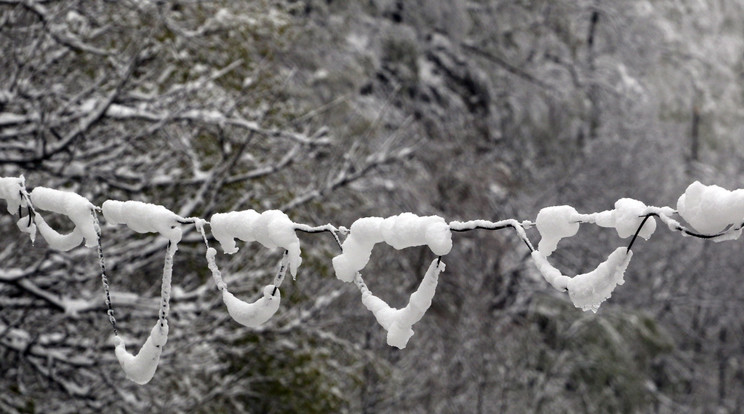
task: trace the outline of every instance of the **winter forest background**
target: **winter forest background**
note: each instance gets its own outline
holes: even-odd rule
[[[208,217],[220,211],[279,208],[299,223],[348,225],[359,216],[391,216],[405,211],[454,219],[533,219],[542,207],[566,203],[585,213],[610,209],[619,197],[632,197],[653,205],[672,205],[692,180],[737,189],[744,169],[744,4],[737,0],[331,1],[84,1],[0,0],[0,177],[24,174],[28,185],[74,190],[98,205],[109,198],[159,203],[184,216]],[[304,259],[296,282],[285,281],[280,311],[261,329],[247,329],[230,320],[210,278],[200,234],[188,228],[175,258],[169,339],[155,378],[143,387],[126,380],[114,356],[95,250],[82,247],[63,253],[48,249],[43,239],[32,245],[3,210],[0,225],[0,412],[303,412],[592,412],[729,413],[744,411],[744,313],[741,241],[716,244],[659,229],[649,242],[640,239],[623,284],[596,314],[582,312],[540,277],[521,241],[508,231],[456,234],[434,301],[405,351],[385,345],[385,333],[361,304],[355,286],[338,282],[329,263],[339,248],[330,236],[300,234]],[[103,243],[120,330],[142,342],[157,312],[165,239],[105,225]],[[433,257],[426,247],[397,250],[379,245],[364,273],[369,286],[393,305],[403,306]],[[282,253],[252,244],[217,259],[236,296],[253,299],[272,278]],[[623,242],[613,232],[588,225],[550,258],[569,275],[592,268]],[[65,311],[57,298],[78,299],[78,312]],[[71,229],[68,220],[48,218],[56,228]]]

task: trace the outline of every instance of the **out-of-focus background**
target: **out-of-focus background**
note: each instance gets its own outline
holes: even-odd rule
[[[0,177],[24,174],[28,185],[73,190],[100,206],[107,198],[159,203],[182,215],[209,218],[214,212],[280,208],[297,223],[349,225],[357,218],[411,212],[457,219],[533,219],[541,207],[567,203],[585,213],[610,209],[619,197],[632,197],[653,205],[671,205],[694,179],[732,189],[742,186],[744,102],[744,4],[737,0],[331,1],[74,1],[0,0]],[[61,254],[17,231],[16,217],[3,212],[0,223],[0,412],[408,412],[412,413],[583,412],[735,413],[744,410],[744,294],[742,242],[712,243],[672,234],[660,225],[650,242],[638,241],[625,281],[596,314],[582,312],[540,278],[520,241],[507,231],[457,234],[433,304],[403,352],[385,345],[385,332],[362,305],[355,287],[335,280],[330,260],[339,250],[329,235],[301,235],[304,261],[296,281],[285,281],[280,312],[260,330],[247,329],[229,319],[207,269],[201,237],[188,225],[175,262],[170,336],[155,378],[144,387],[126,380],[114,356],[95,250],[82,247]],[[103,243],[120,331],[137,349],[155,322],[165,240],[104,224]],[[372,290],[395,306],[405,305],[433,256],[426,247],[399,250],[379,245],[363,275]],[[282,252],[250,244],[216,259],[235,295],[252,301],[271,280]],[[616,247],[627,244],[612,231],[586,225],[550,258],[568,275],[592,269]],[[43,213],[55,229],[72,229],[66,218]]]

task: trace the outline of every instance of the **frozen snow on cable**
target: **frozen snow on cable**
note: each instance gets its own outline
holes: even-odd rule
[[[69,217],[85,240],[86,247],[93,247],[98,245],[98,239],[93,214],[95,207],[89,200],[73,192],[65,191],[42,187],[36,187],[30,194],[31,201],[35,208],[65,215]]]
[[[149,382],[153,377],[158,366],[163,347],[167,343],[168,329],[167,321],[162,321],[162,327],[160,319],[152,329],[149,336],[137,355],[135,356],[128,352],[123,340],[117,336],[114,338],[115,344],[115,354],[127,378],[138,384],[143,385]]]
[[[563,291],[567,290],[568,282],[570,278],[561,274],[561,272],[550,264],[545,256],[538,249],[530,253],[534,263],[547,282],[559,291]]]
[[[210,220],[211,233],[221,245],[224,252],[228,254],[234,254],[239,250],[235,242],[235,237],[245,242],[252,242],[256,240],[253,234],[252,226],[260,214],[254,210],[246,210],[244,211],[236,211],[225,213],[218,213],[213,215]]]
[[[614,227],[621,238],[627,238],[634,235],[644,218],[643,216],[648,208],[643,202],[628,198],[623,198],[616,201],[614,210],[607,211],[593,214],[596,224],[602,227]],[[656,229],[656,222],[652,216],[648,219],[639,233],[639,236],[647,240],[649,239]]]
[[[411,213],[402,213],[402,214],[384,219],[377,217],[360,218],[352,224],[348,236],[342,245],[343,253],[333,258],[333,265],[337,278],[346,282],[351,282],[357,272],[364,268],[369,261],[372,250],[375,244],[383,241],[397,249],[424,245],[428,245],[435,255],[440,256],[448,254],[452,247],[451,231],[444,219],[438,216],[428,216],[420,217]]]
[[[102,209],[103,214],[107,222],[111,224],[124,224],[134,231],[140,233],[154,232],[159,233],[174,243],[179,243],[182,233],[179,223],[181,217],[161,205],[157,205],[136,201],[124,201],[108,200],[103,203]]]
[[[82,232],[76,226],[70,234],[63,235],[51,228],[46,222],[41,215],[36,214],[34,220],[41,235],[51,248],[60,251],[67,251],[77,246],[82,242],[84,238]]]
[[[237,322],[249,328],[255,328],[266,322],[276,313],[280,306],[281,294],[278,288],[271,284],[264,287],[263,292],[263,296],[253,303],[247,303],[237,298],[226,289],[222,289],[223,300],[231,317]]]
[[[430,265],[417,291],[412,294],[408,304],[405,308],[399,309],[392,308],[383,300],[375,296],[366,288],[362,293],[362,301],[366,308],[372,312],[378,322],[387,332],[387,344],[404,350],[413,333],[412,326],[421,319],[430,306],[437,286],[439,273],[445,270],[445,264],[435,258]]]
[[[632,251],[627,251],[626,247],[619,247],[603,262],[592,271],[584,274],[577,275],[572,278],[562,275],[560,271],[550,264],[546,258],[539,252],[533,252],[532,257],[538,269],[543,276],[552,286],[561,291],[568,290],[569,296],[575,306],[585,311],[590,310],[596,312],[602,302],[610,297],[616,286],[624,283],[624,273],[632,256]]]
[[[252,210],[216,214],[211,217],[210,224],[214,237],[219,241],[225,253],[231,254],[239,251],[233,239],[237,238],[247,242],[256,241],[267,248],[281,247],[288,251],[290,273],[295,276],[302,261],[301,256],[300,242],[295,231],[295,225],[286,214],[278,210],[269,210],[260,214]]]
[[[721,232],[728,226],[734,224],[741,224],[744,220],[744,190],[739,189],[732,192],[716,185],[707,186],[696,181],[688,186],[684,194],[679,197],[677,204],[677,210],[681,217],[691,225],[694,229],[703,234],[711,235]]]
[[[380,226],[384,220],[382,217],[365,217],[357,220],[352,224],[349,230],[349,234],[342,245],[343,254],[333,258],[332,262],[337,278],[346,282],[351,282],[358,271],[364,268],[368,262],[370,258],[372,250],[375,244],[383,241],[384,239],[380,230]]]
[[[588,273],[575,276],[569,280],[567,286],[570,298],[576,307],[580,308],[585,311],[590,310],[595,312],[599,309],[600,304],[610,297],[615,287],[624,283],[624,273],[632,256],[632,251],[627,251],[625,247],[618,247],[611,255],[594,270]]]
[[[578,231],[580,225],[578,221],[579,214],[573,207],[565,205],[560,206],[552,206],[541,209],[536,218],[536,226],[541,236],[538,249],[544,256],[549,257],[555,250],[560,240],[564,238],[574,236]]]
[[[7,209],[10,214],[16,214],[20,206],[25,205],[23,198],[21,197],[21,193],[24,183],[24,176],[19,177],[0,177],[0,198],[4,199],[7,203]]]
[[[420,217],[412,213],[408,212],[396,216],[392,216],[387,218],[381,223],[380,228],[384,241],[388,244],[399,250],[404,248],[423,245],[428,245],[434,254],[438,256],[442,256],[448,254],[452,247],[451,234],[449,227],[442,217],[434,216],[430,216]]]

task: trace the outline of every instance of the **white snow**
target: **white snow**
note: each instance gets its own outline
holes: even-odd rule
[[[247,242],[256,241],[267,248],[281,247],[288,251],[289,263],[289,270],[294,277],[302,261],[301,256],[300,242],[295,232],[295,225],[286,214],[278,210],[269,210],[260,214],[252,210],[216,214],[211,217],[210,224],[214,237],[219,241],[225,253],[231,254],[238,251],[234,239],[237,238]]]
[[[87,199],[75,193],[67,191],[62,191],[44,187],[36,187],[30,194],[31,201],[36,209],[50,211],[68,216],[75,225],[75,229],[81,233],[85,240],[86,247],[93,247],[98,245],[98,240],[93,213],[95,206]]]
[[[115,353],[118,360],[125,373],[127,378],[138,384],[143,385],[149,382],[154,375],[159,362],[163,347],[167,343],[168,329],[167,321],[162,321],[162,327],[160,319],[152,329],[149,336],[136,356],[133,355],[127,351],[123,340],[117,336],[114,338],[115,344]]]
[[[71,233],[64,235],[60,234],[49,226],[43,218],[42,216],[37,213],[34,219],[40,234],[52,249],[63,251],[67,251],[77,246],[82,242],[84,238],[82,232],[76,226]]]
[[[206,256],[208,264],[208,267],[212,273],[213,279],[216,285],[219,290],[226,290],[226,285],[222,278],[221,273],[216,263],[216,256],[217,252],[215,248],[209,247],[207,250]]]
[[[595,220],[596,224],[602,227],[612,227],[616,229],[619,237],[623,238],[627,238],[634,235],[644,218],[643,216],[648,213],[649,207],[640,201],[628,198],[623,198],[616,201],[614,210],[606,211],[592,215]],[[648,219],[639,233],[639,236],[647,240],[649,239],[656,229],[656,222],[652,216]]]
[[[618,247],[609,257],[592,271],[584,274],[577,275],[572,278],[562,275],[560,271],[550,264],[546,258],[538,251],[532,252],[532,257],[538,269],[546,280],[555,288],[561,291],[568,290],[569,296],[575,306],[585,311],[590,310],[596,312],[602,302],[610,297],[615,287],[624,283],[624,273],[632,256],[633,251],[629,251],[624,247]]]
[[[387,332],[387,344],[404,350],[413,333],[412,326],[421,319],[430,306],[436,289],[439,273],[445,270],[445,264],[435,258],[430,265],[419,287],[410,297],[408,305],[401,309],[392,308],[383,300],[375,296],[367,289],[363,287],[362,296],[362,301],[366,308],[372,312],[378,322]]]
[[[580,225],[578,221],[579,214],[573,207],[565,205],[548,207],[541,209],[536,218],[536,226],[541,236],[541,239],[538,245],[538,250],[546,257],[550,256],[557,246],[561,239],[573,236],[578,232]]]
[[[383,241],[397,249],[424,245],[428,245],[435,255],[440,256],[448,254],[452,247],[451,231],[444,219],[438,216],[428,216],[420,217],[410,213],[402,213],[402,214],[384,219],[377,217],[360,218],[354,222],[349,230],[349,234],[342,245],[343,253],[333,258],[333,265],[337,278],[346,282],[351,282],[358,271],[364,268],[368,262],[373,248],[375,244]]]
[[[26,217],[22,217],[16,222],[17,226],[21,232],[29,234],[30,239],[32,244],[36,243],[35,242],[37,226],[33,221],[29,224],[29,220],[27,216]],[[79,244],[80,242],[76,243]]]
[[[21,193],[24,183],[24,176],[19,177],[0,177],[0,198],[4,199],[7,203],[7,209],[10,214],[16,214],[20,206],[25,205],[23,198],[21,197]]]
[[[246,210],[244,211],[235,211],[227,213],[218,213],[213,215],[210,220],[211,233],[221,245],[224,252],[228,254],[234,254],[239,250],[235,242],[235,237],[245,242],[251,242],[256,241],[252,228],[254,221],[261,215],[254,210]]]
[[[253,303],[247,303],[237,298],[226,289],[222,290],[223,296],[223,300],[231,317],[237,322],[249,328],[256,328],[270,319],[279,309],[281,296],[279,289],[275,289],[275,286],[270,284],[264,287],[263,292],[263,296]]]
[[[740,189],[734,191],[730,191],[716,185],[706,186],[696,181],[688,186],[684,194],[679,197],[677,204],[677,210],[681,217],[686,221],[697,231],[703,234],[712,235],[723,231],[728,225],[744,223],[744,190]]]
[[[570,278],[561,274],[561,272],[550,264],[545,256],[540,251],[536,250],[530,253],[534,263],[547,282],[551,284],[556,290],[563,291],[567,290],[568,282]]]
[[[137,201],[124,201],[108,200],[103,203],[102,210],[106,221],[111,224],[125,224],[134,231],[140,233],[154,232],[159,233],[168,239],[173,243],[178,243],[181,239],[182,231],[179,225],[180,216],[167,209],[163,206]]]
[[[589,273],[577,275],[569,280],[567,286],[570,298],[575,306],[585,311],[590,310],[596,313],[601,303],[610,297],[615,287],[624,283],[624,273],[632,256],[633,251],[627,251],[625,247],[618,247],[610,256],[595,269]]]

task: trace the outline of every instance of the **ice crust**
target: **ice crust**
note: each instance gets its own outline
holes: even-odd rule
[[[249,328],[254,328],[259,326],[269,320],[277,311],[280,305],[281,295],[279,289],[275,290],[275,286],[270,284],[264,287],[263,292],[263,296],[253,303],[247,303],[237,298],[226,289],[222,289],[223,300],[231,317],[237,322]]]
[[[25,205],[23,198],[21,196],[21,190],[25,182],[23,176],[19,177],[0,177],[0,198],[4,199],[7,203],[7,211],[11,214],[16,214],[20,206]]]
[[[538,250],[546,257],[550,256],[557,246],[561,239],[573,236],[578,232],[580,225],[578,221],[579,214],[573,207],[565,205],[548,207],[541,209],[536,218],[536,226],[541,236],[541,239],[538,246]]]
[[[407,343],[414,333],[411,327],[421,319],[430,306],[438,283],[439,273],[445,270],[445,264],[435,259],[430,265],[419,287],[410,297],[408,305],[404,308],[398,309],[390,307],[385,301],[374,295],[368,290],[362,291],[362,301],[365,307],[374,314],[377,321],[387,332],[387,344],[402,349],[406,348]]]
[[[122,339],[117,336],[114,338],[115,344],[115,354],[127,378],[138,384],[143,385],[149,382],[153,377],[158,366],[163,347],[167,343],[168,329],[168,325],[166,321],[158,321],[152,329],[150,334],[136,356],[128,352]]]
[[[696,181],[687,187],[685,193],[680,196],[677,202],[677,210],[681,217],[686,221],[698,232],[708,235],[713,235],[723,231],[727,226],[744,223],[744,190],[740,189],[734,191],[730,191],[716,185],[707,186]]]
[[[288,251],[290,273],[295,276],[302,261],[300,243],[295,231],[295,225],[286,214],[278,210],[269,210],[260,214],[253,210],[216,214],[211,217],[210,224],[213,236],[219,241],[225,253],[232,254],[238,251],[234,238],[247,242],[257,241],[266,248],[282,247]]]
[[[75,225],[75,230],[79,231],[84,238],[86,247],[94,247],[98,245],[98,238],[93,213],[95,206],[87,199],[73,192],[64,191],[43,187],[36,187],[30,194],[31,201],[36,209],[54,212],[68,216]],[[51,237],[52,241],[47,240],[52,247],[53,244],[59,244],[61,235],[46,225],[46,229],[51,231],[42,232],[40,227],[39,229],[45,239],[48,234]],[[73,240],[68,237],[67,242]]]
[[[452,247],[451,231],[444,219],[438,216],[428,216],[420,217],[411,213],[403,213],[396,216],[392,216],[384,219],[379,217],[367,217],[356,220],[350,228],[348,236],[342,245],[343,253],[333,258],[332,262],[337,278],[346,282],[351,282],[358,271],[362,270],[369,261],[372,250],[375,244],[385,242],[397,249],[424,245],[428,245],[434,254],[438,256],[443,256],[449,253]]]
[[[174,243],[178,243],[182,235],[182,231],[179,225],[180,217],[176,214],[161,205],[157,205],[136,201],[126,201],[108,200],[103,203],[102,208],[103,214],[107,222],[111,224],[125,224],[132,230],[139,233],[146,233],[150,232],[159,233]]]

